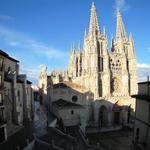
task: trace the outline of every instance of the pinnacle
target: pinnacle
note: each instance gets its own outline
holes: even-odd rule
[[[119,8],[118,8],[116,12],[117,16],[117,17],[121,16],[121,12]]]
[[[119,9],[117,9],[117,14],[116,12],[117,20],[116,33],[116,39],[118,40],[123,39],[121,40],[126,40],[127,36],[126,38],[126,33],[124,25],[122,18],[122,17],[121,13]]]
[[[95,5],[93,0],[92,1],[92,8],[95,8]]]
[[[96,12],[96,8],[94,4],[94,2],[92,2],[91,13],[90,17],[90,21],[89,34],[93,36],[93,35],[98,36],[100,35],[100,31],[99,27],[98,18]],[[97,34],[97,35],[94,34],[98,33]]]

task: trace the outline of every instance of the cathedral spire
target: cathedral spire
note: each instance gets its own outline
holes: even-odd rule
[[[103,30],[103,36],[106,37],[106,29],[104,25]]]
[[[135,58],[135,51],[134,46],[134,42],[133,38],[132,33],[130,33],[129,40],[131,47],[129,54],[129,57],[134,58]]]
[[[89,35],[93,38],[93,37],[97,37],[100,36],[100,30],[99,26],[98,19],[96,12],[96,10],[94,2],[92,2],[91,12],[90,19],[90,20]]]
[[[71,53],[74,54],[75,52],[75,47],[74,42],[71,46]]]
[[[134,47],[134,42],[132,33],[130,32],[129,40],[133,45]]]
[[[84,37],[88,36],[87,35],[87,32],[85,27]]]
[[[125,41],[127,38],[125,29],[124,24],[123,22],[121,13],[119,9],[118,8],[117,12],[116,16],[117,14],[117,20],[116,33],[116,41],[121,40]]]

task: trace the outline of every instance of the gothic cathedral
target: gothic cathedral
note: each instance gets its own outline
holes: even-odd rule
[[[49,79],[51,79],[52,88],[48,91],[51,91],[48,97],[50,97],[51,105],[60,103],[59,106],[63,104],[65,100],[70,106],[70,108],[58,110],[56,111],[60,111],[60,115],[66,123],[66,126],[71,123],[66,121],[70,116],[70,120],[73,120],[73,115],[77,115],[76,118],[81,118],[75,123],[83,125],[83,129],[84,128],[91,125],[104,127],[103,126],[111,127],[115,125],[126,125],[130,123],[131,110],[135,111],[135,99],[131,98],[131,95],[137,94],[138,90],[137,83],[137,73],[136,60],[133,37],[131,33],[128,39],[126,33],[125,28],[120,11],[117,11],[116,37],[112,38],[111,45],[111,52],[109,52],[106,32],[105,27],[101,33],[95,6],[93,1],[91,9],[90,24],[88,34],[85,30],[83,51],[79,46],[78,48],[72,47],[71,51],[69,64],[68,69],[64,73],[57,71],[53,71],[51,75],[47,77],[47,70],[45,67],[44,71],[41,71],[39,82],[39,87],[43,89],[44,93],[48,93],[45,91],[51,86],[48,86]],[[75,109],[75,103],[85,108],[85,110],[80,109]],[[68,112],[71,110],[71,117]],[[74,108],[74,111],[70,109]],[[70,87],[70,90],[67,88]]]
[[[121,14],[118,9],[117,14],[116,38],[112,40],[111,49],[111,53],[109,54],[107,42],[107,37],[106,32],[104,27],[103,34],[100,30],[100,27],[98,22],[98,18],[96,14],[96,9],[93,2],[91,12],[89,32],[84,34],[84,45],[83,52],[80,52],[80,47],[76,52],[74,47],[72,48],[68,72],[68,76],[71,78],[72,82],[75,82],[81,84],[87,88],[94,93],[94,99],[99,99],[100,97],[121,96],[127,96],[132,95],[137,93],[137,79],[136,58],[134,48],[134,44],[132,34],[130,34],[129,40],[127,36]]]

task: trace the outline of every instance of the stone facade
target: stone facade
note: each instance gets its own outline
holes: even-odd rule
[[[136,97],[136,114],[135,119],[134,136],[134,143],[135,149],[148,150],[150,149],[150,81],[146,81],[148,82],[142,82],[138,84],[139,90],[138,95],[133,96]]]
[[[5,127],[6,133],[5,131],[6,136],[4,137],[10,136],[14,133],[21,127],[23,126],[23,122],[27,120],[32,120],[33,114],[33,95],[31,85],[32,84],[29,80],[28,82],[26,75],[22,74],[19,74],[19,61],[11,57],[6,53],[4,51],[0,50],[0,58],[4,59],[3,60],[3,78],[2,76],[3,82],[2,86],[3,100],[4,110],[3,114],[5,117]]]
[[[0,143],[7,139],[6,123],[6,117],[5,113],[6,107],[4,104],[4,89],[3,91],[4,87],[4,56],[0,54]]]
[[[51,87],[52,83],[51,76],[48,76],[47,69],[47,67],[45,66],[41,69],[39,77],[39,83],[38,83],[40,98],[41,104],[47,105],[47,100],[48,90],[47,90],[50,85]]]
[[[98,20],[96,13],[96,9],[93,2],[92,6],[89,31],[87,34],[85,31],[84,42],[84,47],[82,52],[78,47],[77,53],[74,47],[72,48],[70,58],[68,73],[69,78],[74,82],[78,83],[86,87],[94,93],[95,100],[101,97],[120,96],[127,96],[132,95],[137,93],[137,80],[136,63],[136,59],[132,34],[131,33],[129,39],[127,38],[124,25],[122,19],[120,11],[117,11],[117,17],[116,38],[112,39],[111,50],[110,54],[108,50],[107,37],[106,33],[105,28],[102,34],[100,31]]]
[[[131,114],[131,110],[135,110],[135,99],[130,97],[132,96],[130,95],[137,94],[138,89],[137,86],[137,75],[136,60],[133,37],[131,33],[128,39],[120,11],[118,10],[116,14],[117,16],[116,37],[112,39],[111,44],[111,53],[109,53],[106,31],[104,27],[103,33],[101,32],[97,17],[96,10],[94,3],[92,3],[89,32],[87,33],[85,30],[84,41],[84,45],[82,51],[79,45],[78,48],[72,47],[70,57],[69,65],[67,70],[63,73],[59,71],[53,71],[50,77],[54,85],[55,84],[66,81],[77,84],[86,88],[88,92],[93,94],[92,102],[90,103],[92,111],[88,111],[93,115],[91,123],[92,125],[101,127],[103,126],[126,125],[130,123],[129,119]],[[40,82],[48,88],[47,81],[48,83],[47,72],[42,76],[46,78],[40,78]],[[56,94],[52,91],[54,98]],[[62,96],[60,92],[59,94],[60,98]],[[44,71],[42,71],[40,75],[41,76]],[[88,120],[89,124],[90,126],[90,120]],[[53,101],[54,99],[50,99]]]

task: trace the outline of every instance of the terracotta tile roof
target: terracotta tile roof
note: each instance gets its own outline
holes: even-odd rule
[[[64,81],[56,84],[54,84],[54,88],[55,88],[62,87],[60,88],[70,87],[70,88],[84,92],[87,90],[84,86],[71,82],[67,81]]]

